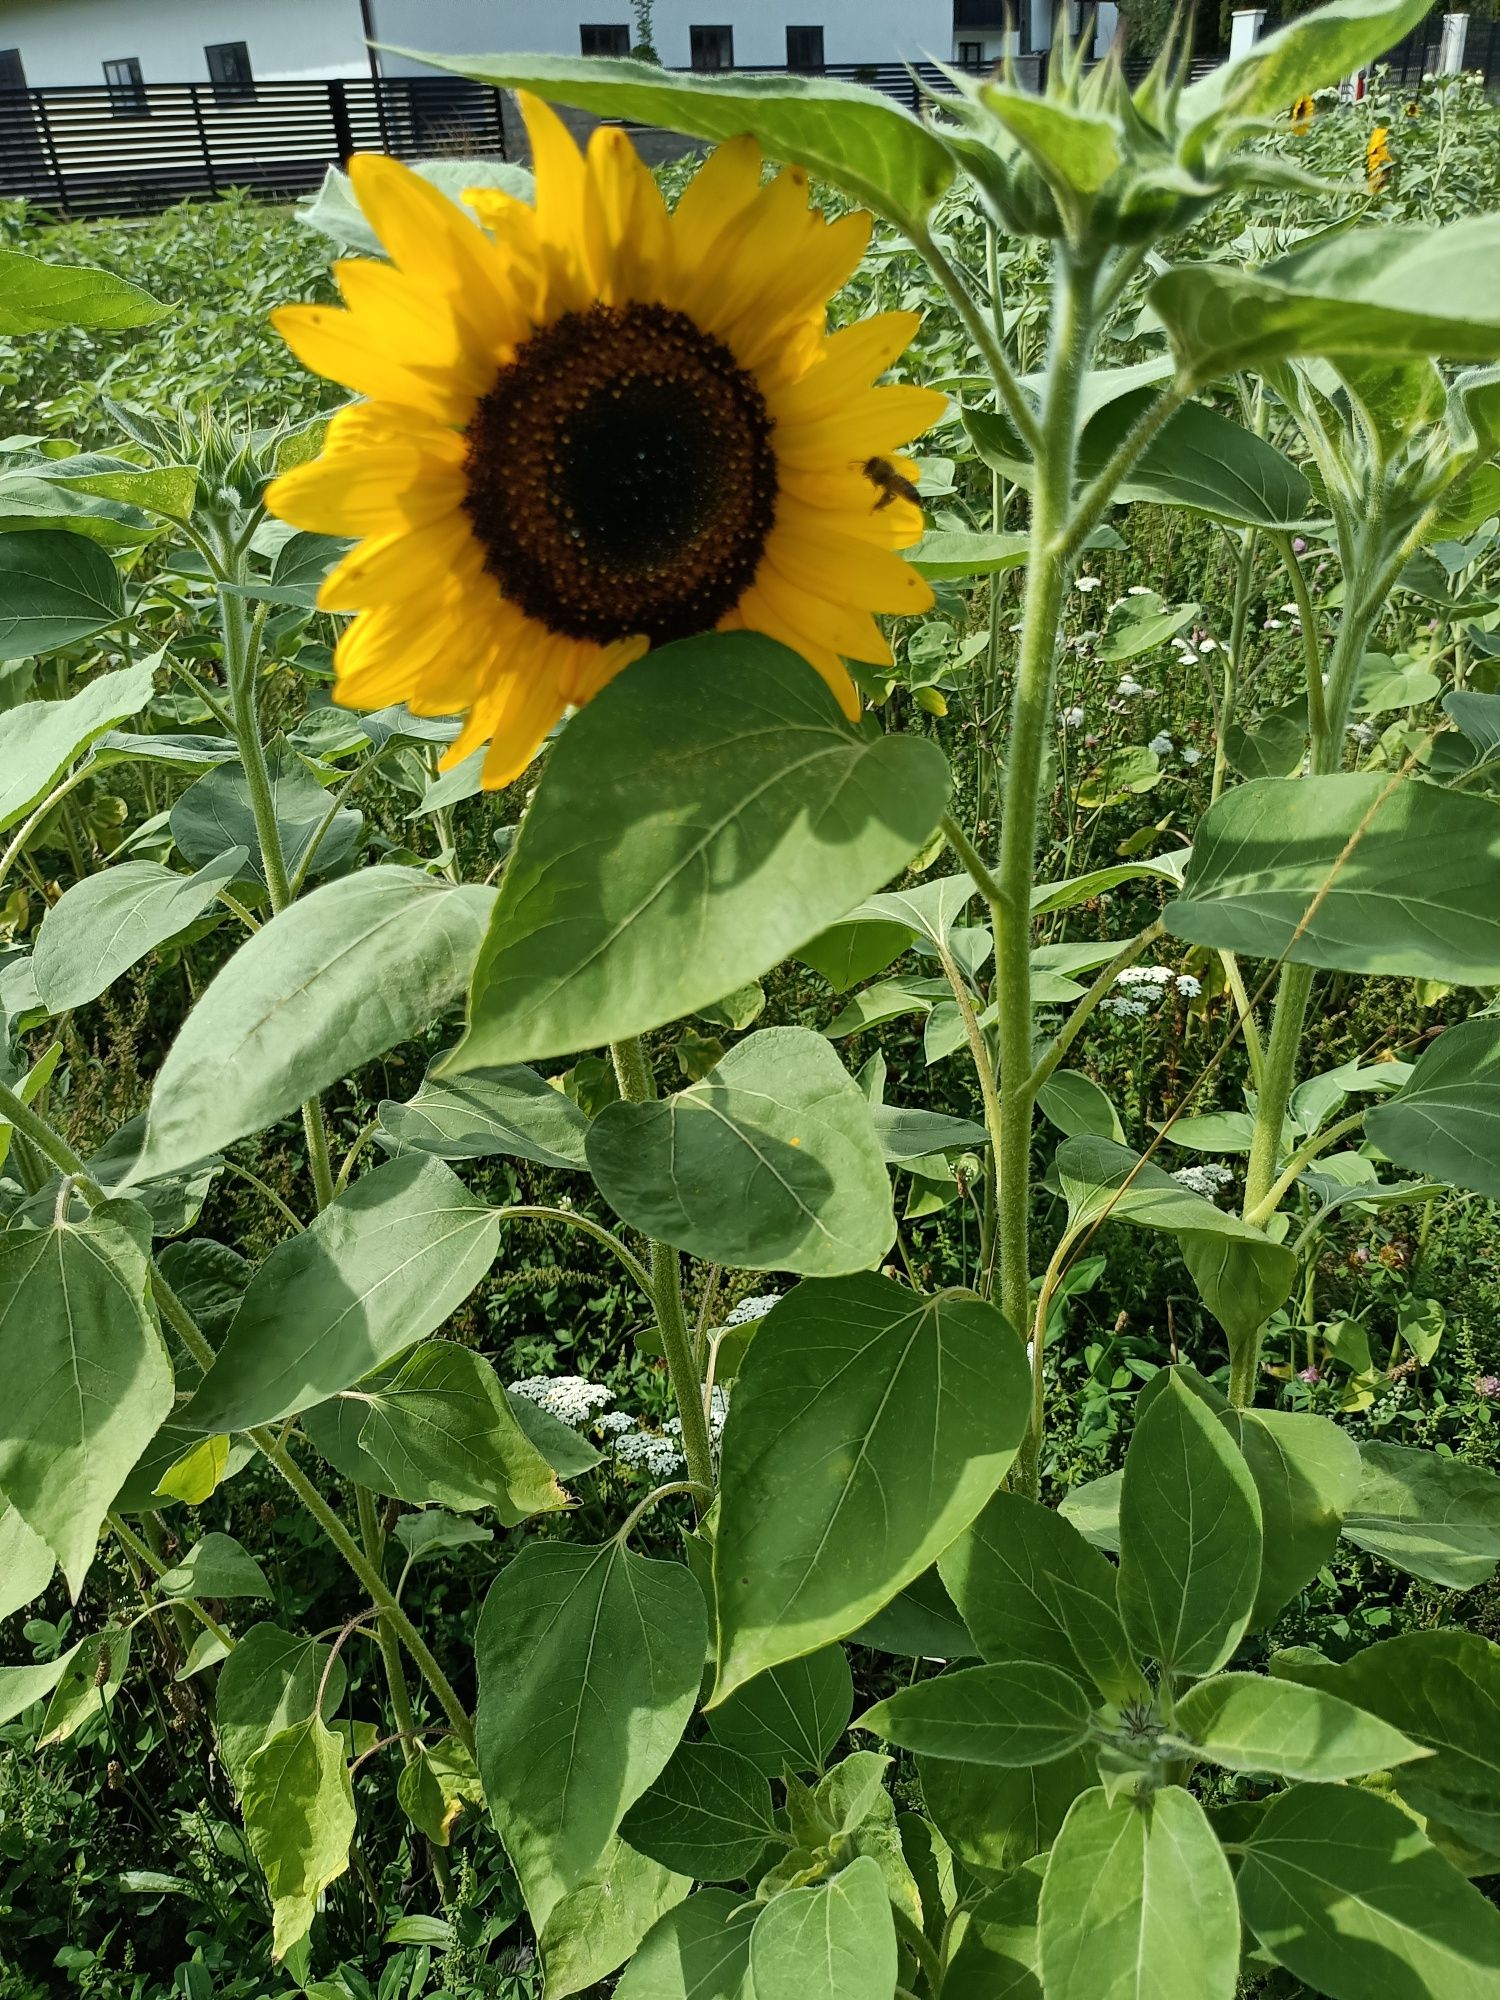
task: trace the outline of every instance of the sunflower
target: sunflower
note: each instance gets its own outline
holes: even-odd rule
[[[334,268],[346,309],[287,306],[274,322],[301,362],[363,398],[333,415],[322,456],[272,482],[266,504],[295,527],[359,539],[323,582],[320,608],[357,614],[337,645],[336,696],[346,706],[466,716],[445,769],[488,742],[483,784],[503,787],[525,768],[554,724],[654,645],[713,630],[754,629],[795,649],[823,676],[852,721],[861,705],[843,660],[889,665],[892,654],[874,615],[921,612],[933,602],[929,587],[899,554],[922,533],[913,463],[896,452],[941,416],[946,399],[916,386],[877,386],[917,330],[918,315],[893,310],[828,334],[825,304],[859,266],[871,225],[863,213],[828,222],[808,204],[806,174],[791,167],[765,182],[755,141],[739,138],[713,152],[671,212],[623,130],[597,129],[585,158],[549,107],[522,96],[536,170],[535,207],[488,189],[464,196],[478,223],[419,176],[383,155],[352,160],[354,193],[392,261],[347,260]]]
[[[1389,145],[1390,131],[1387,126],[1382,125],[1372,128],[1365,150],[1365,162],[1367,189],[1372,195],[1380,193],[1386,184],[1393,161],[1393,156]]]
[[[1316,115],[1316,103],[1310,96],[1301,95],[1294,103],[1291,110],[1291,128],[1294,134],[1299,136],[1304,135],[1310,128]]]

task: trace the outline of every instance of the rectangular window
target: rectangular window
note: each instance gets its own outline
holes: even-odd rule
[[[253,102],[255,98],[254,82],[247,43],[241,41],[205,46],[205,52],[209,76],[214,88],[215,100],[220,103]]]
[[[139,59],[132,57],[107,61],[102,64],[104,79],[109,91],[112,112],[116,116],[149,116],[149,105],[146,95]]]
[[[821,73],[825,67],[824,30],[822,26],[787,26],[786,35],[788,70],[810,73]]]
[[[733,43],[733,31],[731,26],[690,26],[691,67],[696,71],[722,71],[734,68]]]
[[[580,27],[581,52],[584,57],[624,57],[629,54],[630,32],[627,24],[585,24]]]
[[[19,48],[0,50],[0,90],[26,88],[26,80]]]
[[[974,41],[961,41],[958,46],[958,62],[960,67],[966,70],[981,70],[984,66],[984,46],[982,42]]]

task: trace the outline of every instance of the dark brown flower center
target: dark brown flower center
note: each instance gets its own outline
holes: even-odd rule
[[[712,629],[752,582],[773,522],[778,485],[769,418],[759,387],[724,346],[683,314],[655,305],[595,306],[533,334],[481,402],[468,430],[466,509],[503,594],[556,634],[602,642],[644,632],[657,644]]]

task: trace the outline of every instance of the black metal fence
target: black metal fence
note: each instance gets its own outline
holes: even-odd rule
[[[284,198],[316,188],[328,166],[364,149],[410,158],[440,155],[504,157],[503,97],[498,90],[452,77],[276,81],[229,89],[210,83],[0,89],[0,196],[20,197],[71,216],[158,210],[187,196],[212,196],[234,186]]]
[[[1393,75],[1405,85],[1416,85],[1425,75],[1437,72],[1445,9],[1439,5],[1427,19],[1382,59]],[[1491,86],[1500,83],[1500,18],[1480,19],[1470,14],[1463,60],[1463,70],[1481,74]]]

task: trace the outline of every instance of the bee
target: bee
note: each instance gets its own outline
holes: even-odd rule
[[[881,497],[874,503],[873,511],[880,511],[899,498],[920,507],[921,503],[918,490],[912,482],[899,473],[889,460],[875,455],[864,462],[861,469],[866,478],[878,489]]]

